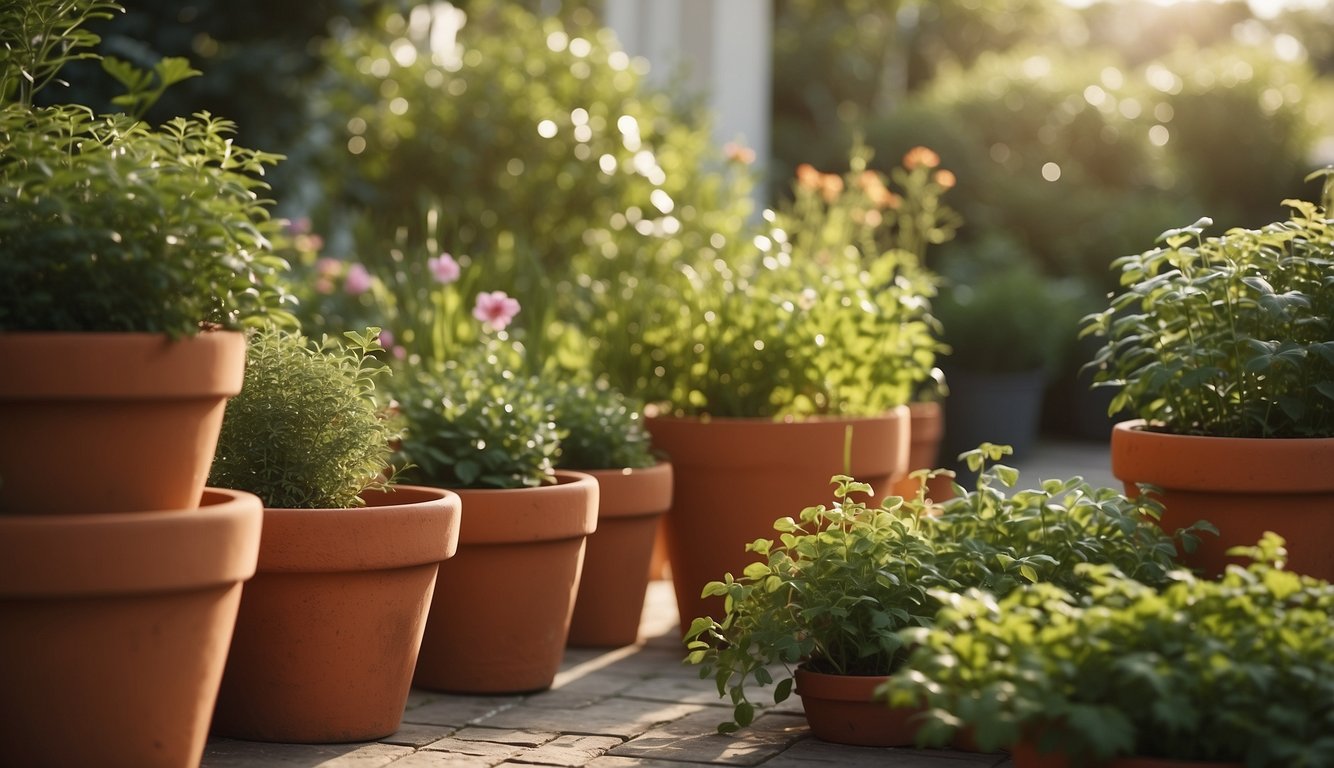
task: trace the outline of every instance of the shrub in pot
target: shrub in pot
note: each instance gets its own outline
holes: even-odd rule
[[[1330,512],[1334,485],[1334,342],[1331,335],[1334,325],[1334,237],[1326,207],[1290,199],[1291,218],[1256,230],[1233,229],[1219,236],[1204,236],[1209,220],[1164,233],[1157,248],[1115,261],[1124,286],[1104,312],[1086,318],[1084,332],[1107,338],[1092,364],[1096,381],[1119,388],[1110,408],[1131,410],[1141,420],[1117,424],[1112,435],[1112,470],[1133,493],[1139,484],[1149,484],[1166,506],[1164,524],[1205,516],[1221,529],[1219,540],[1202,548],[1190,562],[1215,573],[1224,570],[1227,548],[1256,540],[1264,530],[1273,529],[1291,542],[1288,564],[1291,569],[1324,578],[1334,577],[1334,514]]]
[[[1334,757],[1334,646],[1329,643],[1329,615],[1334,606],[1334,588],[1327,582],[1284,570],[1282,539],[1269,532],[1256,546],[1236,548],[1232,554],[1253,560],[1247,567],[1232,564],[1219,580],[1204,580],[1179,569],[1161,589],[1132,579],[1110,565],[1079,566],[1090,585],[1081,596],[1053,584],[1036,584],[1001,598],[985,592],[934,593],[945,604],[932,627],[906,630],[900,640],[915,647],[902,671],[893,677],[883,693],[889,702],[927,705],[921,739],[941,744],[959,726],[968,726],[981,747],[1012,746],[1015,766],[1165,766],[1185,764],[1263,767],[1328,765]]]
[[[198,505],[226,399],[239,389],[244,353],[240,325],[266,315],[280,319],[282,261],[272,254],[263,172],[278,156],[234,145],[232,123],[206,114],[176,118],[156,128],[138,118],[167,85],[197,74],[183,59],[164,59],[149,73],[110,58],[102,63],[129,91],[118,100],[133,114],[97,114],[79,105],[33,106],[34,94],[54,82],[67,62],[92,57],[98,39],[85,26],[122,10],[116,3],[81,0],[57,8],[39,2],[9,2],[0,13],[0,40],[6,51],[0,70],[0,356],[21,362],[0,384],[0,413],[9,437],[0,448],[0,510],[10,513],[179,509]],[[69,483],[69,466],[76,466],[86,482]]]
[[[900,629],[930,625],[940,604],[934,589],[959,590],[978,586],[1002,595],[1032,582],[1052,583],[1077,592],[1088,587],[1079,563],[1113,563],[1153,583],[1165,583],[1176,558],[1173,543],[1151,520],[1157,509],[1150,500],[1129,500],[1108,489],[1093,489],[1078,478],[1045,481],[1039,489],[1012,491],[1018,473],[1002,465],[986,466],[1009,449],[986,444],[966,455],[972,470],[979,473],[976,488],[937,505],[920,493],[914,499],[889,498],[877,508],[848,497],[852,493],[869,493],[869,486],[838,477],[835,505],[806,508],[797,520],[781,517],[775,524],[780,540],[758,539],[747,548],[761,557],[736,578],[731,574],[706,586],[706,593],[726,597],[728,609],[721,619],[702,617],[693,620],[688,635],[689,661],[701,665],[701,677],[713,676],[720,695],[731,696],[734,719],[719,727],[725,732],[750,723],[755,711],[746,688],[773,683],[777,665],[783,668],[773,699],[780,702],[792,692],[793,673],[815,735],[831,740],[886,746],[912,743],[915,737],[914,708],[892,711],[870,704],[875,687],[901,668],[912,647],[903,641]],[[807,699],[836,684],[849,688],[834,713],[819,710]],[[827,674],[848,677],[842,682],[828,680]]]
[[[458,541],[460,505],[457,495],[441,489],[396,484],[390,460],[400,433],[382,395],[377,395],[377,379],[389,370],[375,359],[378,329],[314,342],[298,334],[269,329],[251,336],[242,392],[229,403],[210,480],[215,485],[248,490],[266,502],[258,571],[243,597],[213,724],[214,733],[253,740],[312,743],[372,740],[398,731],[441,562],[452,556]]]
[[[737,243],[720,238],[679,274],[677,309],[635,342],[657,365],[657,378],[646,387],[665,399],[648,423],[655,445],[671,459],[675,473],[673,510],[667,515],[667,543],[680,615],[685,619],[721,609],[720,600],[699,596],[704,585],[724,571],[739,572],[745,565],[744,545],[768,531],[774,507],[815,505],[826,496],[828,476],[844,473],[869,483],[881,494],[906,473],[909,444],[907,402],[931,374],[940,346],[929,307],[935,284],[918,254],[952,235],[953,219],[939,198],[954,181],[930,151],[919,147],[890,178],[866,168],[866,152],[853,154],[847,174],[824,174],[807,165],[799,170],[791,205],[765,214],[762,231]]]
[[[643,421],[642,404],[602,384],[552,383],[553,419],[562,434],[557,467],[588,473],[599,485],[598,529],[588,539],[568,640],[571,646],[623,646],[637,641],[653,551],[662,516],[670,506],[672,474],[670,463],[655,459]]]
[[[395,392],[409,429],[401,451],[414,466],[406,475],[456,490],[466,510],[457,555],[442,567],[413,681],[419,687],[457,693],[495,693],[540,690],[550,686],[564,654],[587,538],[597,527],[598,483],[588,475],[554,468],[560,444],[551,403],[540,379],[516,373],[493,347],[474,358],[423,366],[398,380]]]

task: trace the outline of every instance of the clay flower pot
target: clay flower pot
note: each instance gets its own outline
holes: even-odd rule
[[[349,509],[265,509],[257,575],[245,588],[213,724],[214,733],[248,740],[311,743],[370,741],[398,731],[441,562],[455,553],[460,525],[460,501],[448,490],[402,485],[390,492],[365,492],[366,507]]]
[[[1165,506],[1161,524],[1169,532],[1203,519],[1215,524],[1221,535],[1203,534],[1197,552],[1182,557],[1188,565],[1203,569],[1207,575],[1221,573],[1230,562],[1244,563],[1225,554],[1228,547],[1256,544],[1264,531],[1274,531],[1287,539],[1288,570],[1327,580],[1334,579],[1334,448],[1334,438],[1257,439],[1186,436],[1146,430],[1142,420],[1117,423],[1111,437],[1112,473],[1125,484],[1127,494],[1138,494],[1137,483],[1149,483],[1162,489],[1156,496]]]
[[[683,633],[694,618],[710,615],[718,619],[724,615],[722,597],[701,598],[703,586],[728,574],[740,575],[754,557],[744,546],[758,538],[774,538],[773,521],[785,516],[795,516],[805,507],[833,502],[832,476],[846,473],[874,487],[877,501],[890,493],[893,482],[906,474],[909,449],[909,410],[902,405],[885,415],[861,418],[822,418],[794,421],[775,421],[767,419],[711,419],[652,417],[645,420],[655,447],[667,453],[673,465],[673,503],[666,517],[667,545],[673,582]],[[851,427],[851,467],[844,467],[845,437]]]
[[[914,744],[919,726],[914,719],[921,710],[908,708],[892,708],[874,698],[875,689],[887,680],[889,676],[860,676],[821,674],[799,666],[795,672],[796,693],[801,697],[804,710],[813,735],[822,740],[842,744],[879,747],[910,746]]]
[[[465,511],[457,554],[442,566],[412,684],[420,688],[456,693],[515,693],[549,688],[563,658],[587,538],[597,527],[598,484],[591,476],[557,470],[557,485],[505,490],[457,489]]]
[[[940,466],[940,451],[945,429],[944,409],[939,401],[910,403],[910,441],[908,465],[908,473],[923,469],[933,469]],[[944,476],[928,480],[927,497],[937,501],[943,501],[953,497],[952,481]],[[920,486],[920,481],[906,476],[892,484],[892,494],[906,498],[915,498]]]
[[[55,515],[35,508],[32,515],[0,515],[0,713],[0,732],[5,764],[29,766],[124,766],[137,768],[197,766],[201,759],[241,595],[241,584],[255,572],[261,530],[261,501],[249,493],[209,489],[198,508],[117,514]]]
[[[245,359],[245,335],[240,332],[215,331],[173,341],[164,335],[129,333],[0,333],[0,359],[14,362],[0,380],[0,421],[6,432],[0,444],[0,513],[35,514],[87,514],[198,508],[218,438],[226,399],[240,392]],[[69,483],[70,468],[76,466],[79,482]]]
[[[649,577],[645,564],[651,560],[659,522],[671,503],[672,469],[670,463],[662,462],[646,469],[592,470],[586,472],[599,483],[598,529],[588,537],[582,574],[568,637],[568,645],[588,647],[614,647],[634,644],[637,639]]]

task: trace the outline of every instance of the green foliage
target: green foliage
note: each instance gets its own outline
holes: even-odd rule
[[[328,170],[328,189],[338,191],[323,217],[334,257],[354,252],[391,291],[403,318],[413,285],[396,280],[401,273],[411,277],[425,257],[448,251],[490,290],[503,290],[523,304],[529,352],[562,368],[591,368],[621,391],[644,392],[653,365],[621,340],[638,329],[659,325],[658,314],[675,308],[664,289],[678,261],[709,247],[714,234],[730,239],[746,219],[746,179],[741,163],[723,164],[704,127],[643,84],[642,63],[619,51],[609,30],[596,27],[586,13],[573,13],[570,20],[539,18],[516,4],[481,0],[469,3],[467,14],[444,4],[419,6],[404,14],[387,14],[370,28],[343,28],[323,51],[332,75],[319,93],[334,139],[319,162]]]
[[[936,278],[921,265],[927,249],[951,238],[958,219],[939,199],[954,182],[932,151],[922,148],[888,178],[867,168],[865,154],[859,150],[847,175],[823,174],[808,166],[799,170],[792,204],[765,214],[766,228],[751,239],[682,267],[672,286],[677,292],[675,313],[642,334],[642,343],[671,409],[677,413],[732,417],[802,416],[816,414],[873,414],[906,402],[929,378],[941,346],[930,307]]]
[[[553,415],[556,425],[563,432],[558,467],[577,470],[593,469],[646,468],[657,463],[651,451],[650,437],[644,425],[641,403],[605,386],[567,382],[553,383],[549,390],[554,409]]]
[[[452,488],[505,488],[534,487],[554,483],[554,463],[560,454],[560,438],[552,408],[540,379],[517,374],[501,364],[494,352],[474,362],[452,361],[405,370],[395,381],[395,394],[410,429],[400,448],[407,461],[416,466],[406,476],[433,485]]]
[[[379,348],[376,338],[379,329],[371,328],[363,334],[347,332],[345,342],[326,337],[317,344],[298,334],[272,329],[261,330],[250,335],[243,390],[228,402],[209,484],[254,493],[270,508],[337,509],[362,506],[361,492],[382,489],[392,484],[391,444],[401,436],[376,393],[376,381],[390,371],[372,356]]]
[[[278,277],[287,265],[269,251],[268,238],[276,229],[268,217],[262,173],[280,157],[234,145],[234,124],[205,113],[173,119],[157,129],[121,114],[99,115],[79,106],[30,107],[31,93],[20,87],[16,101],[7,81],[50,81],[64,62],[94,55],[84,50],[96,40],[78,25],[114,6],[98,3],[53,3],[34,0],[5,6],[31,32],[58,36],[10,49],[0,61],[0,330],[160,332],[186,336],[205,326],[237,327],[245,322],[291,319],[280,307],[284,295]],[[183,61],[167,61],[151,76],[118,62],[109,64],[132,86],[128,99],[138,107],[149,105],[164,86],[194,73]]]
[[[88,23],[109,18],[124,9],[116,2],[100,0],[8,0],[0,6],[0,104],[15,103],[25,108],[32,107],[34,96],[53,81],[67,64],[81,60],[98,58],[94,50],[101,38],[87,28]]]
[[[967,725],[984,751],[1036,736],[1042,747],[1062,749],[1080,766],[1119,755],[1243,763],[1252,768],[1329,765],[1334,759],[1334,644],[1330,643],[1330,613],[1334,608],[1334,588],[1327,582],[1281,570],[1282,539],[1268,532],[1257,547],[1236,548],[1256,561],[1248,567],[1231,566],[1219,581],[1204,581],[1178,570],[1163,591],[1126,577],[1110,566],[1085,566],[1080,569],[1093,585],[1082,598],[1051,584],[1038,584],[1001,598],[976,590],[962,594],[932,593],[945,604],[932,627],[905,630],[900,641],[916,648],[902,670],[881,691],[895,705],[927,704],[930,710],[920,737],[927,743],[945,743],[958,726]]]
[[[1033,582],[1053,584],[1081,593],[1090,585],[1081,563],[1112,563],[1155,583],[1165,582],[1175,560],[1174,542],[1153,523],[1160,509],[1150,500],[1131,501],[1109,489],[1093,489],[1080,479],[1046,481],[1040,489],[1004,493],[1018,482],[1017,470],[993,463],[1010,452],[1009,447],[986,444],[962,456],[979,476],[976,489],[937,506],[920,493],[912,499],[888,498],[878,508],[850,498],[851,493],[870,493],[870,487],[837,476],[834,506],[803,509],[799,519],[783,518],[774,523],[780,540],[757,540],[746,547],[761,557],[738,576],[707,584],[703,595],[724,596],[726,614],[721,621],[708,616],[694,619],[687,634],[688,662],[701,665],[701,677],[714,676],[720,696],[731,696],[734,719],[719,727],[725,732],[745,724],[753,709],[745,687],[773,683],[772,665],[806,664],[818,672],[885,676],[899,668],[910,649],[900,630],[932,624],[943,593],[977,587],[1003,594]],[[790,680],[775,689],[775,702],[790,692]]]
[[[1119,387],[1111,410],[1127,407],[1153,424],[1173,433],[1242,437],[1334,437],[1334,233],[1325,210],[1309,202],[1290,200],[1291,218],[1256,230],[1235,228],[1220,236],[1204,237],[1209,220],[1163,234],[1157,248],[1116,261],[1124,288],[1103,312],[1087,317],[1083,333],[1105,336],[1107,341],[1090,365],[1096,367],[1095,381]]]

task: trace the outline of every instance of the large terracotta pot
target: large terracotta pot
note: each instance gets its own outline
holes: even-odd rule
[[[803,508],[833,502],[832,476],[845,473],[873,486],[877,499],[889,495],[893,482],[906,474],[909,449],[909,412],[905,405],[881,416],[861,418],[824,418],[796,421],[776,421],[765,419],[710,419],[652,417],[645,420],[656,448],[666,452],[673,465],[673,504],[667,515],[667,548],[683,634],[694,618],[710,615],[720,620],[723,616],[723,598],[701,598],[703,587],[730,572],[737,577],[754,558],[744,547],[758,538],[774,538],[773,521],[786,516],[796,517]],[[844,466],[845,440],[851,429],[851,467]]]
[[[137,768],[197,766],[201,759],[241,595],[241,584],[255,572],[261,529],[261,501],[248,493],[209,489],[198,508],[121,514],[53,515],[34,509],[32,515],[0,515],[0,736],[1,763],[18,766],[123,766]]]
[[[1149,483],[1161,489],[1156,495],[1165,507],[1161,524],[1169,533],[1204,518],[1219,528],[1220,536],[1203,534],[1197,552],[1183,556],[1186,563],[1211,575],[1222,572],[1228,563],[1246,561],[1226,556],[1228,547],[1255,544],[1265,531],[1273,531],[1285,537],[1289,556],[1287,569],[1331,581],[1334,577],[1334,438],[1284,439],[1226,438],[1177,435],[1147,430],[1141,420],[1118,423],[1111,434],[1112,473],[1125,483],[1127,494],[1138,494],[1137,483]]]
[[[455,693],[518,693],[550,688],[564,652],[588,534],[597,528],[598,484],[590,475],[558,470],[557,485],[507,490],[458,489],[465,510],[457,554],[442,565],[413,681],[417,687]]]
[[[245,589],[213,723],[214,733],[248,740],[311,743],[370,741],[398,731],[436,582],[438,565],[455,553],[460,527],[460,500],[450,491],[416,486],[398,486],[393,492],[365,492],[366,507],[349,509],[265,509],[258,572]]]
[[[648,469],[590,470],[586,472],[599,483],[599,496],[597,531],[588,537],[582,573],[569,632],[568,645],[584,647],[615,647],[633,644],[637,641],[649,576],[645,563],[650,562],[660,519],[671,504],[672,466],[663,462]]]
[[[923,469],[934,469],[940,466],[940,451],[945,429],[944,409],[939,401],[910,403],[910,441],[908,465],[908,473]],[[954,496],[951,478],[941,476],[928,480],[926,497],[937,501],[945,501]],[[920,480],[906,476],[893,483],[892,494],[906,498],[914,498],[920,489]]]
[[[165,335],[124,333],[0,333],[0,359],[10,361],[0,379],[0,424],[4,424],[4,438],[0,443],[0,514],[81,514],[190,509],[198,506],[215,450],[226,400],[240,391],[245,361],[244,333],[216,331],[171,341]],[[75,472],[79,482],[68,482]]]
[[[795,673],[796,692],[801,698],[804,711],[813,735],[822,740],[842,744],[881,747],[914,745],[919,725],[914,719],[922,711],[909,708],[892,708],[882,701],[875,700],[874,691],[887,680],[887,676],[858,676],[822,674],[798,666]]]

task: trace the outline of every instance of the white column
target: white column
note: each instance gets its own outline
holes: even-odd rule
[[[770,154],[772,26],[772,0],[605,0],[605,23],[614,30],[627,53],[648,59],[651,67],[649,81],[656,86],[685,87],[703,96],[711,114],[713,139],[720,146],[735,140],[755,150],[758,173],[764,174]],[[760,204],[763,184],[758,184],[756,194]]]

